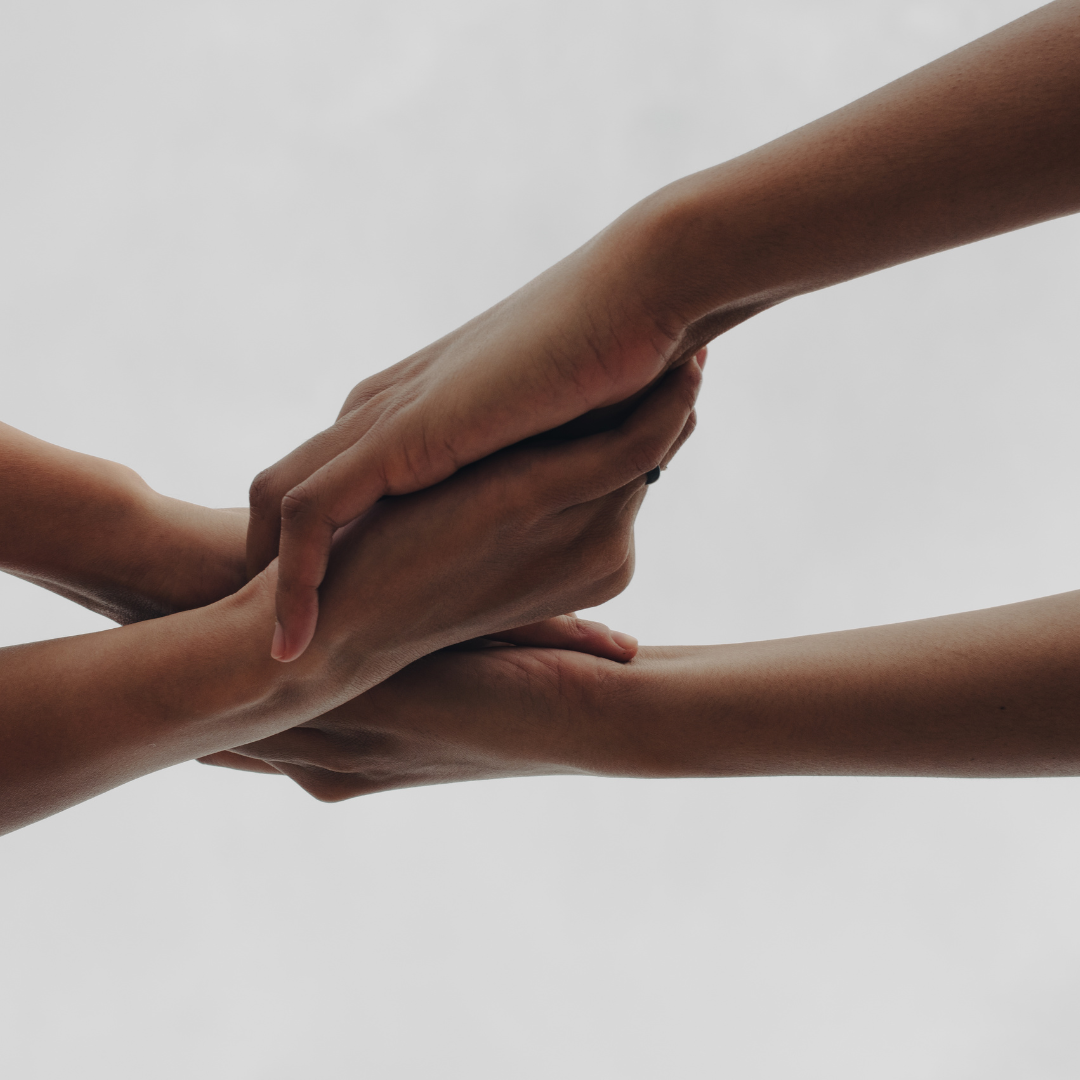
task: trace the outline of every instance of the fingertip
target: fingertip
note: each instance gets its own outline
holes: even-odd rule
[[[280,622],[276,622],[273,640],[271,647],[271,657],[279,662],[286,663],[294,661],[304,653],[311,639],[311,634],[299,638],[295,633],[290,635]]]
[[[271,657],[276,660],[283,662],[287,662],[291,658],[288,654],[288,649],[287,640],[284,629],[280,621],[276,621],[271,649]]]
[[[694,384],[695,389],[700,386],[703,376],[703,367],[696,354],[693,363],[684,365],[688,372]]]
[[[587,627],[593,644],[591,648],[584,643],[584,651],[589,651],[600,657],[618,662],[627,662],[635,657],[638,647],[637,639],[628,634],[611,630],[603,623],[581,620],[580,625]]]
[[[704,370],[705,365],[708,355],[708,351],[707,347],[702,347],[695,355],[695,359],[697,362],[699,369]]]

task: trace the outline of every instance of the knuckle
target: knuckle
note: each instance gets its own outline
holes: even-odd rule
[[[357,772],[362,764],[356,753],[344,747],[323,745],[319,748],[318,755],[317,767],[327,772],[335,774],[348,774]]]
[[[631,582],[633,574],[633,567],[631,561],[627,560],[617,570],[598,581],[594,587],[595,598],[593,602],[595,606],[605,603],[622,593]]]
[[[680,396],[685,408],[690,411],[694,406],[701,388],[702,376],[696,365],[688,365],[688,373]]]
[[[574,640],[583,640],[591,638],[595,634],[598,623],[592,622],[568,615],[563,617],[565,620],[565,628],[569,637]]]
[[[277,501],[276,491],[278,486],[276,480],[276,468],[272,466],[263,470],[254,477],[249,488],[249,504],[252,510],[261,515],[270,511],[272,507],[276,509]]]
[[[312,492],[304,485],[300,485],[287,492],[280,500],[280,514],[284,525],[303,525],[314,510],[315,498]]]
[[[302,772],[293,778],[304,790],[318,801],[326,803],[336,803],[363,793],[362,786],[355,777],[347,777],[338,772],[310,766],[303,768]]]
[[[630,446],[627,451],[627,458],[628,462],[636,473],[643,475],[660,464],[665,447],[658,438],[652,436],[637,441]]]
[[[593,583],[583,602],[591,606],[600,606],[618,595],[619,590],[609,587],[607,579]]]
[[[393,741],[384,734],[364,729],[351,730],[347,738],[324,738],[319,741],[316,749],[308,755],[308,763],[328,773],[338,775],[347,774],[372,780],[393,771],[395,759]]]
[[[617,595],[626,589],[633,579],[634,569],[633,560],[628,558],[612,577],[612,585]]]
[[[602,541],[595,545],[592,554],[592,569],[594,578],[603,580],[618,572],[628,558],[629,544],[627,537],[617,532],[604,537]]]
[[[595,636],[598,624],[584,620],[571,615],[565,615],[553,620],[552,629],[557,632],[558,637],[566,643],[581,643],[589,641]]]
[[[607,579],[607,587],[611,589],[611,596],[617,595],[624,591],[631,582],[633,575],[633,567],[630,559],[625,559],[622,563]]]

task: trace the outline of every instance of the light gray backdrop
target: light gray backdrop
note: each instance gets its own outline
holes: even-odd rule
[[[325,807],[282,780],[186,765],[145,779],[0,841],[0,1069],[14,1080],[380,1078],[643,1080],[654,1078],[1073,1078],[1080,1069],[1075,1019],[1080,1002],[1080,782],[805,779],[657,782],[539,779],[406,791]],[[53,442],[130,463],[161,491],[217,506],[242,504],[251,475],[332,420],[347,389],[497,301],[661,183],[743,151],[842,104],[1027,10],[1025,0],[502,0],[192,0],[164,3],[5,0],[0,7],[0,343],[3,420]],[[717,642],[830,630],[993,605],[1078,586],[1077,220],[1047,224],[798,300],[737,329],[714,346],[696,435],[643,507],[637,580],[600,615],[648,643]],[[99,629],[105,622],[27,584],[1,579],[4,644]]]

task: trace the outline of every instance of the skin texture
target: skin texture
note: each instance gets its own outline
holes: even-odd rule
[[[240,589],[245,583],[244,553],[245,511],[218,511],[159,495],[131,470],[119,464],[55,446],[0,423],[0,496],[6,511],[0,518],[0,569],[51,590],[123,625],[209,604]]]
[[[931,253],[1077,211],[1080,203],[1080,1],[1059,0],[813,123],[732,161],[676,182],[635,206],[587,244],[488,311],[432,345],[353,388],[336,422],[258,476],[252,486],[247,569],[254,574],[280,552],[274,656],[285,661],[300,655],[317,626],[318,596],[333,534],[383,496],[418,490],[503,447],[631,397],[720,333],[785,299]]]
[[[629,665],[558,650],[494,648],[429,655],[371,691],[296,729],[205,759],[208,763],[287,775],[320,800],[334,801],[393,788],[467,780],[563,773],[653,778],[799,774],[981,777],[1077,775],[1080,771],[1080,591],[1003,607],[901,624],[774,641],[702,647],[643,648]]]
[[[648,469],[667,460],[690,430],[701,343],[783,299],[919,256],[1074,211],[1080,206],[1080,2],[1060,0],[819,121],[734,161],[675,183],[634,208],[583,248],[465,327],[353,390],[337,423],[255,480],[246,559],[250,583],[218,603],[196,606],[236,582],[235,524],[149,495],[119,467],[54,461],[23,446],[4,494],[13,509],[0,539],[2,566],[135,626],[0,652],[0,828],[14,828],[137,775],[189,758],[288,774],[323,799],[413,784],[550,772],[645,776],[841,773],[1056,776],[1077,771],[1078,594],[938,620],[777,642],[644,652],[620,667],[633,650],[608,637],[612,659],[527,647],[440,651],[471,639],[511,635],[520,643],[560,644],[559,613],[602,602],[626,584],[632,567],[631,525]],[[619,427],[572,442],[522,446],[520,441],[632,398],[664,379]],[[182,572],[155,566],[143,533],[176,554]],[[203,551],[183,536],[214,533]]]
[[[632,523],[645,491],[644,472],[669,460],[690,430],[701,370],[696,361],[670,376],[619,428],[570,443],[511,449],[460,472],[445,483],[412,495],[384,501],[338,538],[324,589],[321,631],[300,662],[285,667],[270,658],[276,563],[234,594],[209,605],[97,633],[0,649],[0,831],[16,828],[147,772],[274,734],[335,708],[428,653],[474,638],[526,627],[525,635],[560,633],[559,613],[602,602],[622,590],[632,574]],[[91,551],[92,585],[79,579],[80,521],[94,548],[97,528],[119,567],[140,548],[139,534],[158,498],[120,512],[130,475],[93,459],[15,437],[22,454],[4,459],[0,482],[15,501],[18,528],[4,534],[12,548],[0,565],[17,564],[37,580],[62,581],[67,594],[88,597],[90,605],[126,616],[164,605],[163,596],[135,597],[127,577],[108,583]],[[48,474],[57,501],[43,501],[30,482]],[[72,541],[47,542],[50,527],[72,529]],[[35,556],[26,535],[47,538]],[[91,493],[84,486],[90,473],[100,481]],[[157,580],[140,565],[140,580]]]

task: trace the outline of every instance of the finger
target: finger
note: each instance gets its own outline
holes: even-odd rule
[[[286,493],[281,503],[281,530],[279,542],[279,578],[276,599],[277,624],[271,656],[285,663],[303,654],[314,634],[318,615],[318,588],[325,576],[334,532],[364,513],[387,492],[387,484],[379,466],[382,456],[373,450],[377,440],[362,439]]]
[[[373,793],[385,789],[387,785],[378,783],[359,776],[322,769],[316,766],[300,765],[289,762],[279,762],[276,767],[267,762],[226,751],[196,759],[203,764],[220,766],[241,771],[258,772],[287,777],[295,782],[309,794],[323,802],[337,802],[360,795]]]
[[[376,781],[360,775],[332,771],[316,767],[285,763],[281,764],[281,772],[292,780],[307,793],[323,803],[334,803],[364,795],[377,793],[400,785],[385,780]]]
[[[446,446],[440,455],[419,455],[405,446],[394,454],[388,453],[386,427],[376,426],[285,494],[281,504],[281,531],[279,541],[280,572],[276,604],[278,622],[272,656],[286,662],[302,655],[314,634],[318,612],[317,589],[324,579],[334,532],[361,516],[386,494],[399,495],[429,487],[452,475],[460,464]],[[387,461],[408,461],[408,471],[391,482],[385,470]],[[407,438],[407,422],[397,413],[390,438]]]
[[[696,429],[697,423],[696,409],[692,409],[680,434],[660,465],[660,469],[666,469],[674,457]],[[694,358],[703,373],[708,352],[707,348],[702,348],[695,354]]]
[[[497,634],[486,635],[491,639],[521,646],[532,646],[561,649],[585,653],[618,662],[627,662],[636,655],[638,644],[636,639],[624,633],[612,631],[602,623],[580,619],[572,614],[552,618]]]
[[[276,463],[258,474],[249,488],[249,522],[247,540],[247,566],[249,578],[254,576],[277,555],[281,522],[281,503],[285,495],[352,444],[366,431],[362,417],[351,415],[341,419],[331,427],[315,435]]]
[[[697,425],[697,421],[696,410],[692,410],[683,428],[675,442],[665,455],[660,464],[660,469],[666,469],[681,448],[693,433]]]
[[[257,761],[263,764],[274,762],[276,771],[284,772],[283,765],[323,766],[328,760],[329,742],[322,732],[303,728],[293,728],[258,741],[234,748],[229,754],[250,761]]]
[[[222,751],[217,753],[198,758],[197,761],[203,764],[228,768],[240,771],[255,772],[281,776],[281,772],[268,762],[259,759],[247,757],[230,751]]]
[[[693,409],[701,379],[701,371],[696,358],[667,374],[657,387],[618,428],[545,450],[543,465],[534,472],[539,496],[557,505],[568,507],[598,499],[639,479],[662,462],[685,428]]]

